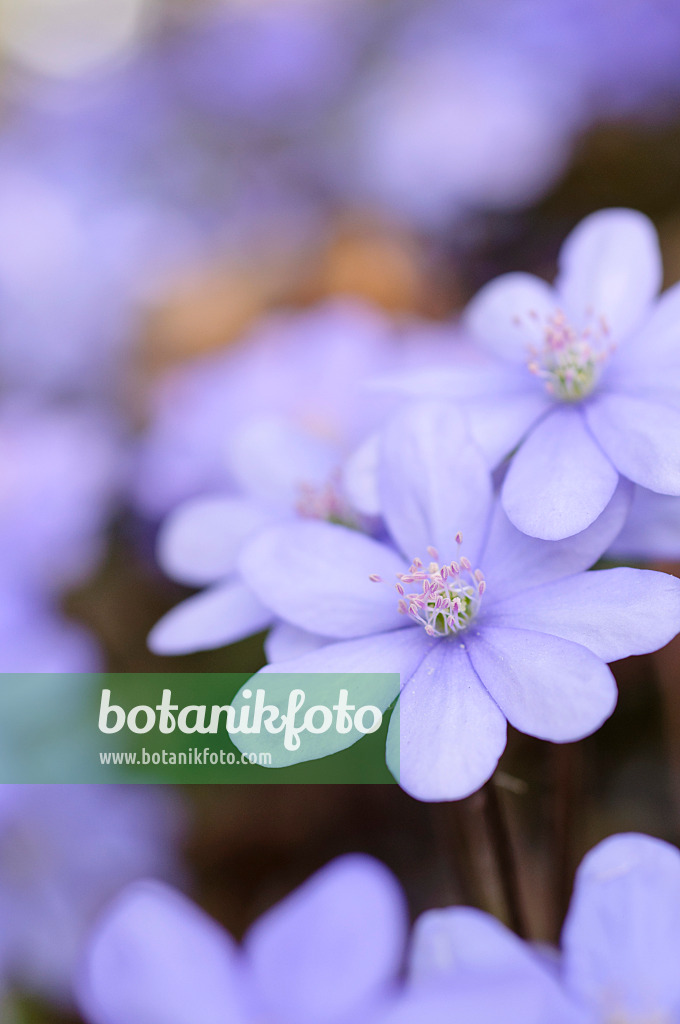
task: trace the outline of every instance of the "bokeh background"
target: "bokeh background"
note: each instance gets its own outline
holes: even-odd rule
[[[439,338],[480,284],[508,269],[553,275],[559,243],[579,218],[603,206],[634,206],[652,217],[660,233],[668,285],[680,279],[680,0],[0,0],[0,671],[250,671],[264,664],[261,637],[195,656],[159,657],[148,651],[146,636],[159,617],[191,592],[166,578],[155,561],[158,524],[183,499],[215,487],[221,443],[248,408],[255,371],[262,401],[280,368],[274,355],[243,375],[238,362],[273,314],[302,315],[329,301],[349,302],[397,330]],[[398,872],[415,912],[449,901],[477,903],[507,919],[486,794],[452,805],[419,805],[394,786],[116,788],[4,787],[0,791],[0,981],[4,1019],[22,1024],[75,1019],[67,983],[88,923],[117,887],[136,875],[157,874],[181,885],[235,933],[333,855],[353,849],[374,853]],[[513,735],[494,788],[512,838],[527,929],[534,938],[555,938],[578,857],[602,835],[635,829],[680,842],[680,702],[677,697],[678,654],[671,648],[615,667],[622,694],[618,711],[595,738],[560,749]],[[286,377],[289,404],[303,403],[310,381],[296,371]]]

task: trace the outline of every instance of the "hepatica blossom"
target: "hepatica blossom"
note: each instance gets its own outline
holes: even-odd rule
[[[673,287],[656,302],[662,271],[657,237],[649,220],[633,210],[603,210],[585,219],[566,240],[560,255],[558,277],[553,287],[530,274],[507,274],[485,286],[468,307],[464,320],[484,356],[476,370],[439,376],[435,389],[470,405],[475,435],[494,462],[516,449],[502,487],[502,505],[513,524],[529,535],[554,540],[577,534],[592,523],[611,500],[621,476],[658,493],[680,495],[680,355],[679,336],[680,286]]]
[[[179,505],[163,525],[159,539],[159,561],[168,574],[181,582],[207,590],[182,602],[157,623],[148,640],[153,650],[164,655],[226,645],[269,626],[276,616],[243,581],[237,569],[238,554],[247,540],[265,526],[298,517],[356,524],[356,516],[339,471],[348,452],[375,426],[391,402],[386,396],[370,402],[361,387],[366,377],[395,366],[437,348],[415,333],[399,340],[386,319],[362,306],[337,301],[299,315],[272,319],[254,335],[251,346],[206,365],[199,377],[193,376],[184,404],[190,423],[174,421],[168,405],[166,426],[173,420],[186,443],[161,444],[153,461],[162,475],[174,464],[184,465],[183,448],[191,465],[196,448],[213,455],[204,483],[208,495]],[[276,643],[286,631],[277,630],[272,643]]]
[[[669,844],[642,834],[621,834],[605,839],[586,856],[578,871],[572,900],[562,933],[561,954],[557,963],[552,963],[486,913],[468,908],[453,908],[425,913],[416,924],[411,959],[411,978],[415,988],[437,985],[455,991],[463,981],[489,987],[500,977],[511,975],[544,1006],[543,1020],[568,1024],[673,1024],[680,1019],[680,975],[677,968],[680,951],[680,853]]]
[[[336,299],[298,313],[281,313],[261,319],[240,344],[176,369],[163,378],[154,394],[151,425],[140,445],[135,501],[145,514],[154,518],[171,511],[184,499],[217,491],[236,493],[256,480],[260,491],[265,489],[270,476],[272,491],[296,456],[298,444],[282,461],[282,445],[306,434],[318,449],[323,443],[356,444],[371,421],[372,408],[360,387],[365,378],[395,367],[394,333],[388,319],[367,305]],[[283,420],[288,426],[284,436],[277,429]],[[255,422],[263,423],[255,437]]]
[[[106,417],[81,408],[36,409],[22,400],[6,399],[0,407],[0,672],[94,672],[101,664],[95,641],[79,626],[64,619],[58,607],[59,593],[86,578],[96,565],[104,546],[105,529],[124,479],[124,462],[117,426]]]
[[[465,980],[443,992],[439,986],[405,987],[399,976],[406,938],[405,900],[396,881],[383,865],[363,855],[348,855],[330,863],[252,925],[239,948],[231,936],[182,895],[161,883],[141,882],[130,886],[103,916],[86,949],[78,987],[80,1007],[88,1024],[197,1024],[396,1024],[447,1024],[451,1021],[465,1021],[469,1024],[497,1024],[499,1005],[504,1007],[504,1024],[542,1024],[532,989],[510,977],[495,979],[484,987]]]
[[[53,599],[33,589],[17,586],[16,581],[0,581],[0,672],[17,673],[70,673],[93,672],[101,669],[102,657],[94,638],[80,625],[64,618]]]
[[[677,497],[655,493],[644,488],[636,488],[624,528],[614,542],[607,553],[607,558],[615,560],[649,561],[676,560],[680,558],[680,501]]]
[[[183,810],[174,793],[157,787],[64,785],[1,785],[0,790],[0,960],[3,975],[17,986],[61,1003],[70,1002],[72,977],[85,937],[103,906],[124,886],[140,877],[178,878],[179,872],[178,844],[183,828]]]
[[[400,673],[402,693],[390,723],[386,760],[404,789],[421,800],[447,800],[469,795],[490,777],[506,744],[506,721],[525,733],[554,742],[576,741],[597,729],[614,709],[617,688],[606,662],[656,649],[680,630],[680,582],[666,574],[623,568],[586,573],[621,529],[628,505],[630,484],[620,483],[602,515],[589,528],[569,540],[546,542],[524,535],[513,526],[493,494],[491,478],[481,453],[466,439],[463,424],[448,403],[415,404],[390,421],[382,436],[378,478],[386,535],[381,541],[341,525],[318,521],[283,524],[262,532],[248,544],[239,563],[246,582],[274,614],[296,627],[332,640],[315,651],[261,671],[295,673]],[[385,709],[397,694],[367,688],[364,701]],[[275,737],[264,735],[261,740],[273,751]],[[342,747],[344,737],[333,735],[334,750]]]
[[[89,944],[80,986],[82,1011],[89,1024],[137,1024],[159,1020],[181,1024],[253,1024],[351,1024],[369,1019],[389,999],[403,955],[406,929],[405,903],[395,879],[378,863],[358,854],[334,861],[262,917],[250,928],[240,949],[229,934],[178,893],[157,883],[147,882],[130,887],[102,919]]]

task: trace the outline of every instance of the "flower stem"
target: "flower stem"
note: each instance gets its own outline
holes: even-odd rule
[[[569,904],[574,871],[573,850],[574,812],[577,799],[577,792],[581,771],[580,752],[575,744],[558,744],[551,750],[552,760],[553,788],[552,807],[552,880],[554,919],[551,923],[554,940],[558,939]]]
[[[439,863],[447,868],[446,878],[442,887],[444,904],[461,903],[471,906],[479,905],[479,888],[472,850],[473,844],[470,833],[470,808],[466,806],[466,800],[455,803],[434,804],[430,805],[431,820],[436,842]]]
[[[528,931],[521,898],[517,865],[505,812],[494,780],[490,779],[484,787],[484,813],[491,846],[494,852],[496,866],[504,897],[510,926],[521,938],[528,938]]]

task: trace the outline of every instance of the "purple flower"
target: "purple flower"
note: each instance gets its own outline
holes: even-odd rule
[[[181,895],[159,883],[143,882],[130,887],[108,910],[90,940],[80,984],[80,1003],[89,1024],[147,1024],[153,1020],[174,1024],[253,1024],[265,1020],[274,1024],[353,1024],[375,1019],[393,994],[404,947],[406,927],[405,902],[394,877],[380,864],[367,857],[352,854],[332,862],[252,925],[239,949],[231,936]]]
[[[177,846],[181,830],[182,808],[169,790],[132,786],[46,785],[1,785],[0,794],[0,958],[4,975],[18,986],[59,1002],[70,1001],[72,976],[86,935],[101,908],[125,885],[139,877],[178,878]]]
[[[39,592],[54,592],[79,582],[93,570],[102,552],[105,528],[123,481],[123,468],[117,427],[106,417],[87,408],[38,408],[14,399],[0,406],[0,462],[3,484],[0,492],[0,584],[15,583],[21,591],[30,588]]]
[[[416,925],[411,960],[412,984],[417,988],[457,989],[461,983],[492,987],[500,977],[511,976],[544,1003],[544,1020],[574,1024],[599,1024],[603,1021],[676,1021],[680,1012],[680,977],[677,967],[680,951],[680,853],[665,842],[640,834],[621,834],[605,839],[586,856],[578,871],[569,912],[562,933],[560,960],[553,964],[486,913],[468,908],[453,908],[425,913]]]
[[[136,482],[137,503],[143,512],[155,517],[170,511],[182,500],[219,489],[236,493],[250,490],[249,462],[254,457],[259,491],[266,487],[266,472],[260,461],[269,456],[268,472],[274,471],[272,490],[288,466],[281,462],[279,449],[265,447],[265,440],[276,441],[282,420],[287,434],[306,434],[319,446],[351,448],[374,421],[385,400],[368,401],[362,386],[365,379],[394,367],[399,349],[390,322],[376,310],[356,302],[334,300],[300,313],[282,313],[264,318],[239,345],[172,371],[161,383],[155,395],[151,426],[141,445]],[[260,432],[268,431],[254,452],[249,438],[261,422]]]
[[[139,235],[132,236],[132,227],[120,211],[115,222],[104,204],[84,203],[82,193],[88,186],[82,178],[70,188],[42,170],[42,154],[18,160],[0,151],[0,229],[6,241],[0,256],[0,298],[4,313],[3,344],[0,353],[0,367],[6,382],[33,392],[55,394],[111,391],[112,380],[120,381],[120,368],[131,338],[133,319],[129,263]]]
[[[382,54],[364,81],[348,111],[350,164],[349,183],[361,197],[394,210],[431,231],[439,231],[478,208],[499,208],[525,206],[543,194],[562,173],[570,154],[575,121],[559,81],[536,72],[537,62],[523,61],[507,44],[482,31],[472,34],[459,31],[448,34],[439,27],[437,38],[424,40],[408,33],[392,53]],[[345,180],[338,183],[347,190],[347,169],[343,164]]]
[[[676,59],[680,29],[677,6],[664,0],[624,0],[613,7],[610,0],[495,0],[479,4],[472,0],[418,0],[400,5],[399,16],[386,22],[375,42],[376,55],[347,105],[350,160],[342,162],[343,176],[338,187],[351,185],[374,204],[385,206],[435,232],[450,230],[452,218],[464,218],[480,210],[524,205],[544,194],[566,169],[579,133],[604,120],[623,117],[653,120],[664,114],[674,118],[680,81]]]
[[[81,1009],[88,1024],[194,1024],[198,1019],[205,1024],[395,1024],[450,1024],[451,1020],[477,1024],[497,1024],[499,1006],[504,1006],[504,1024],[543,1024],[533,990],[512,978],[499,978],[483,989],[474,979],[443,990],[438,986],[405,987],[398,976],[406,935],[405,901],[396,880],[381,864],[363,855],[348,855],[330,863],[252,925],[239,948],[229,934],[179,893],[158,883],[141,882],[129,887],[103,916],[86,949],[79,985]]]
[[[81,626],[64,618],[51,599],[30,589],[25,589],[13,583],[0,586],[0,673],[86,673],[102,670],[101,656],[95,639]]]
[[[400,346],[387,321],[365,308],[336,302],[299,315],[269,320],[246,347],[206,363],[180,382],[180,402],[166,405],[145,454],[144,493],[151,495],[148,484],[160,482],[161,500],[182,489],[220,486],[218,493],[180,505],[165,522],[159,537],[159,561],[169,575],[186,584],[209,588],[176,606],[154,627],[148,643],[159,654],[180,653],[228,644],[269,626],[275,617],[238,575],[237,558],[246,540],[268,525],[298,518],[351,522],[357,517],[339,470],[350,450],[375,426],[394,400],[385,395],[372,398],[361,386],[370,374],[418,359],[420,350],[430,354],[429,336],[409,335]]]
[[[357,3],[344,4],[333,0],[311,3],[292,3],[223,5],[209,9],[187,26],[176,42],[169,68],[184,94],[201,109],[229,118],[242,136],[264,131],[280,135],[307,129],[324,112],[346,84],[355,62],[358,45],[366,31],[364,23],[371,20],[368,11]]]
[[[107,522],[123,479],[118,432],[106,417],[87,409],[37,408],[18,400],[7,400],[0,408],[0,462],[3,484],[0,488],[0,672],[88,672],[100,669],[100,658],[95,641],[79,625],[67,621],[58,609],[58,596],[65,589],[82,581],[95,567],[103,549]]]
[[[680,581],[664,574],[624,568],[586,573],[621,530],[631,486],[622,481],[602,515],[588,529],[565,541],[545,542],[518,532],[493,496],[490,475],[480,452],[466,440],[463,422],[449,403],[425,403],[406,408],[383,432],[378,478],[387,537],[383,543],[346,527],[322,522],[299,522],[266,529],[248,544],[240,561],[242,575],[259,599],[284,621],[328,640],[320,650],[261,671],[295,673],[400,673],[401,695],[391,722],[387,746],[387,763],[409,794],[424,800],[458,799],[474,791],[490,777],[506,744],[506,720],[524,733],[555,742],[575,741],[595,731],[615,708],[617,686],[605,662],[655,649],[667,643],[680,629]],[[318,757],[356,741],[357,733],[328,733],[328,748],[313,754]],[[373,694],[366,684],[365,701],[385,709],[396,695],[383,687]],[[275,737],[266,733],[261,739],[273,751]]]
[[[638,486],[635,490],[629,512],[622,530],[607,552],[607,558],[615,560],[649,561],[658,560],[680,560],[680,500],[674,496],[658,494]]]
[[[441,375],[428,386],[470,407],[473,434],[494,463],[516,449],[502,487],[502,505],[513,524],[531,536],[554,540],[577,534],[595,521],[610,500],[621,476],[658,493],[680,494],[680,364],[677,323],[680,306],[680,286],[673,287],[654,303],[662,276],[659,249],[653,226],[642,214],[628,210],[604,210],[585,219],[568,238],[561,251],[559,274],[554,287],[529,274],[507,274],[488,284],[470,303],[464,319],[484,355],[476,370]]]

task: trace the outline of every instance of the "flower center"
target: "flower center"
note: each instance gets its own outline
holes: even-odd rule
[[[413,620],[423,626],[428,635],[443,637],[464,631],[478,614],[486,584],[481,569],[473,570],[470,561],[463,556],[449,564],[440,565],[438,552],[432,546],[426,550],[432,560],[426,567],[419,558],[414,558],[407,573],[398,573],[395,588],[399,594],[398,609],[401,614],[409,615]],[[382,578],[375,573],[368,577],[374,582],[383,582]],[[462,543],[462,535],[458,533],[455,539],[459,549]]]
[[[541,348],[529,347],[528,371],[544,381],[546,391],[558,400],[569,402],[579,401],[591,394],[599,379],[603,365],[616,347],[610,340],[609,329],[604,317],[596,317],[592,311],[588,312],[586,327],[579,333],[569,323],[561,310],[557,310],[545,323],[543,344]],[[539,320],[538,314],[533,312],[528,315],[534,320]]]
[[[298,484],[298,495],[295,507],[296,511],[302,518],[323,520],[332,523],[353,527],[357,525],[355,515],[349,504],[343,496],[339,480],[334,476],[323,485],[316,485],[305,482]]]

